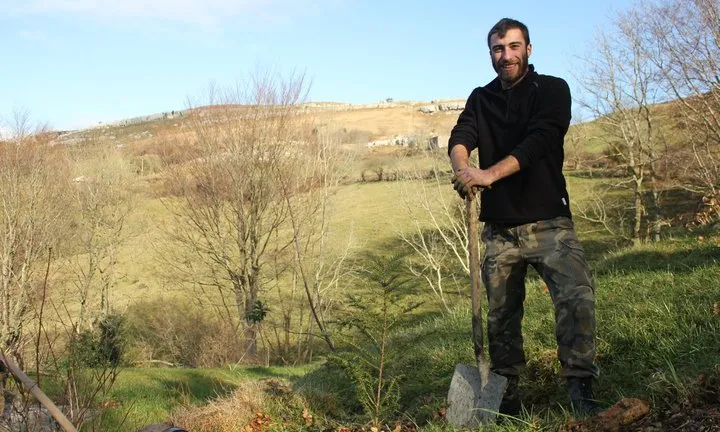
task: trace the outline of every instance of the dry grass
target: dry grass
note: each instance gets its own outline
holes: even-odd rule
[[[194,432],[260,432],[271,430],[279,424],[267,413],[272,412],[276,414],[283,413],[281,423],[289,421],[295,424],[304,422],[307,427],[313,423],[312,417],[300,396],[294,394],[290,385],[280,380],[270,378],[259,381],[251,381],[242,383],[231,395],[220,397],[203,406],[193,406],[187,405],[175,411],[171,418],[172,423]]]
[[[241,384],[230,396],[218,398],[208,404],[201,406],[185,406],[176,411],[172,417],[172,423],[194,432],[236,432],[244,431],[246,426],[250,425],[259,413],[264,411],[268,401],[265,384],[257,381],[252,381]]]
[[[322,118],[330,123],[349,130],[353,129],[364,130],[370,134],[370,140],[389,138],[395,135],[415,134],[420,131],[434,132],[447,135],[457,120],[459,111],[438,112],[433,114],[426,114],[419,112],[419,105],[411,105],[390,108],[372,108],[341,111],[331,111],[322,114]]]

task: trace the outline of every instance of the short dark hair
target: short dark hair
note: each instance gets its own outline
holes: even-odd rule
[[[500,38],[504,37],[508,30],[513,29],[519,29],[522,31],[525,41],[526,45],[530,45],[529,31],[526,25],[519,21],[509,18],[503,18],[494,25],[489,32],[487,38],[488,47],[490,48],[490,41],[493,34],[497,34]]]

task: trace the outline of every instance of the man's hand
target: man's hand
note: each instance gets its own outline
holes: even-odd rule
[[[459,179],[457,176],[453,176],[451,180],[453,184],[453,188],[463,200],[466,199],[468,194],[469,190]]]
[[[457,191],[461,198],[465,199],[472,187],[480,189],[485,188],[490,188],[490,186],[495,179],[489,171],[477,168],[468,167],[457,170],[456,175],[452,178],[453,188]]]
[[[478,186],[482,188],[488,187],[496,180],[490,170],[484,170],[479,168],[467,167],[457,171],[456,175],[461,182],[467,187]]]

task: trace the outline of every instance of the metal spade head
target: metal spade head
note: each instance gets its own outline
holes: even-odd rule
[[[476,365],[457,364],[451,382],[447,400],[449,405],[446,412],[446,421],[457,428],[474,428],[481,425],[486,425],[495,421],[505,390],[508,378],[492,372],[483,364],[479,369]]]

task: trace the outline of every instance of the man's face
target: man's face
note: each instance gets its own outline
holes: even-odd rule
[[[518,83],[525,75],[528,69],[528,60],[533,46],[526,44],[522,31],[519,29],[509,29],[502,38],[495,34],[492,35],[490,41],[490,51],[493,67],[501,80],[504,88],[508,88]]]

